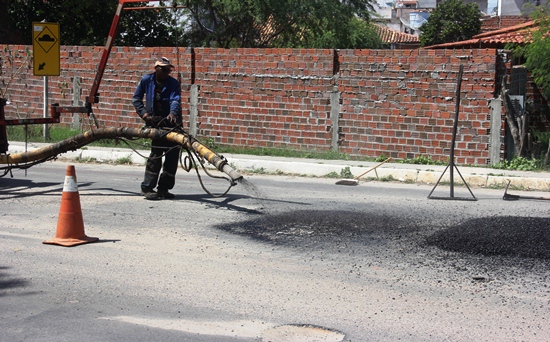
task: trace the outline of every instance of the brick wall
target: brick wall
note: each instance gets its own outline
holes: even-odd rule
[[[489,102],[493,97],[495,82],[495,50],[419,50],[352,50],[340,51],[340,76],[338,84],[342,94],[341,123],[341,151],[352,155],[391,156],[397,159],[414,158],[420,155],[429,156],[436,160],[446,161],[450,151],[456,107],[456,93],[459,65],[464,64],[461,88],[461,103],[455,153],[456,162],[460,164],[487,164],[490,120]]]
[[[464,64],[461,97],[460,118],[455,155],[459,164],[488,164],[488,155],[490,112],[489,103],[495,91],[495,50],[355,50],[269,49],[150,48],[113,47],[100,88],[100,103],[93,106],[101,126],[125,126],[138,127],[142,125],[131,104],[131,97],[138,81],[144,73],[152,71],[155,56],[166,56],[176,64],[182,80],[182,102],[185,123],[189,120],[190,87],[194,85],[199,89],[197,126],[199,138],[209,137],[223,145],[279,147],[307,150],[327,150],[336,145],[340,151],[356,156],[391,156],[397,159],[431,156],[435,160],[446,161],[449,155],[456,102],[455,97],[459,65]],[[2,69],[0,88],[11,103],[5,109],[7,118],[42,116],[43,78],[32,75],[32,62],[28,57],[30,47],[1,45]],[[82,101],[92,86],[103,47],[85,47],[61,46],[61,76],[49,78],[50,103],[57,102],[63,105],[73,105],[73,82],[76,76],[82,81]],[[63,115],[62,124],[69,125],[74,121],[70,115]],[[338,106],[339,118],[331,117],[334,106]],[[331,93],[339,96],[339,103],[331,103]],[[337,145],[332,139],[338,137]]]
[[[483,33],[497,30],[510,27],[521,24],[525,23],[531,20],[530,16],[522,15],[511,15],[509,16],[491,16],[482,18],[482,25],[480,33]]]
[[[315,150],[326,150],[330,148],[331,142],[330,128],[331,122],[329,118],[330,110],[328,98],[334,82],[333,74],[334,54],[332,50],[256,49],[196,49],[196,83],[200,88],[200,99],[199,114],[201,118],[199,129],[202,135],[214,137],[222,144],[241,146],[286,147]]]

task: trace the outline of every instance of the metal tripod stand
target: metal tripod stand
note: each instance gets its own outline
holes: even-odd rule
[[[450,159],[449,163],[443,172],[428,196],[429,199],[438,199],[461,200],[468,200],[477,201],[477,199],[464,179],[460,173],[454,161],[454,152],[457,130],[459,113],[460,101],[460,94],[463,70],[463,66],[461,63],[459,70],[458,81],[456,93],[456,99],[455,116],[450,154]],[[448,169],[450,170],[450,196],[448,197],[432,196],[433,192],[439,184],[443,176]],[[455,169],[470,193],[473,197],[455,197],[454,192],[454,171]]]

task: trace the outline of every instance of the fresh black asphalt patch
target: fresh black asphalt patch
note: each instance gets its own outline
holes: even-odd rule
[[[217,227],[222,230],[271,244],[306,249],[334,246],[345,244],[361,244],[369,246],[381,246],[391,241],[402,240],[418,244],[417,248],[424,246],[433,246],[443,250],[474,255],[550,259],[550,218],[499,216],[468,219],[456,224],[449,224],[445,226],[435,226],[428,218],[418,218],[414,220],[409,217],[385,214],[332,210],[298,210],[274,214],[257,215],[247,220],[228,223]]]
[[[352,242],[367,244],[378,244],[415,230],[410,221],[391,216],[348,211],[297,210],[276,214],[267,214],[254,217],[248,220],[221,225],[217,228],[236,234],[248,237],[268,243],[302,248],[317,247],[321,245]]]
[[[502,216],[500,217],[488,217],[471,219],[433,234],[427,238],[427,243],[443,249],[452,251],[489,256],[502,256],[523,257],[543,259],[550,259],[550,218],[543,218]]]

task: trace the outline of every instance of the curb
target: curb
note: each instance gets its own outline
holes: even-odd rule
[[[235,170],[243,172],[279,174],[288,174],[309,177],[324,177],[331,173],[341,174],[342,170],[347,167],[353,175],[358,175],[377,164],[376,162],[368,162],[290,158],[226,154],[224,156]],[[471,188],[505,188],[510,181],[510,189],[550,192],[550,172],[513,171],[479,167],[457,166],[454,172],[455,185],[463,183],[460,174]],[[379,179],[394,180],[407,183],[434,184],[438,182],[445,184],[450,184],[450,172],[448,167],[439,165],[422,165],[391,163],[387,163],[363,176],[360,180]],[[95,160],[99,162],[114,162],[118,160],[125,159],[136,165],[145,165],[145,159],[149,154],[149,150],[142,150],[134,151],[128,148],[117,148],[88,147],[64,153],[59,158],[74,160]],[[50,145],[42,143],[28,143],[26,147],[23,142],[10,142],[9,153],[20,153]]]
[[[303,161],[290,158],[286,161],[276,160],[269,160],[263,156],[259,159],[250,159],[255,157],[225,155],[229,162],[236,170],[254,172],[261,171],[267,173],[295,174],[305,176],[323,177],[332,172],[339,173],[348,166],[352,174],[357,175],[374,166],[377,162],[365,162],[361,163],[348,161]],[[550,191],[550,173],[509,171],[486,168],[477,168],[467,167],[465,171],[459,166],[460,176],[455,169],[454,176],[455,184],[463,184],[460,174],[471,188],[505,188],[510,181],[510,189],[545,191]],[[407,183],[434,184],[438,182],[445,184],[450,184],[450,171],[445,166],[419,165],[392,163],[388,163],[365,175],[360,179],[365,180],[376,178],[381,179],[394,180]]]

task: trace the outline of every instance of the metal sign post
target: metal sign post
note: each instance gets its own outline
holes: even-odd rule
[[[43,117],[48,118],[48,76],[60,76],[60,48],[59,27],[59,23],[33,22],[33,74],[36,76],[44,76],[44,96]],[[45,140],[49,139],[49,132],[48,125],[45,123],[43,131]]]

